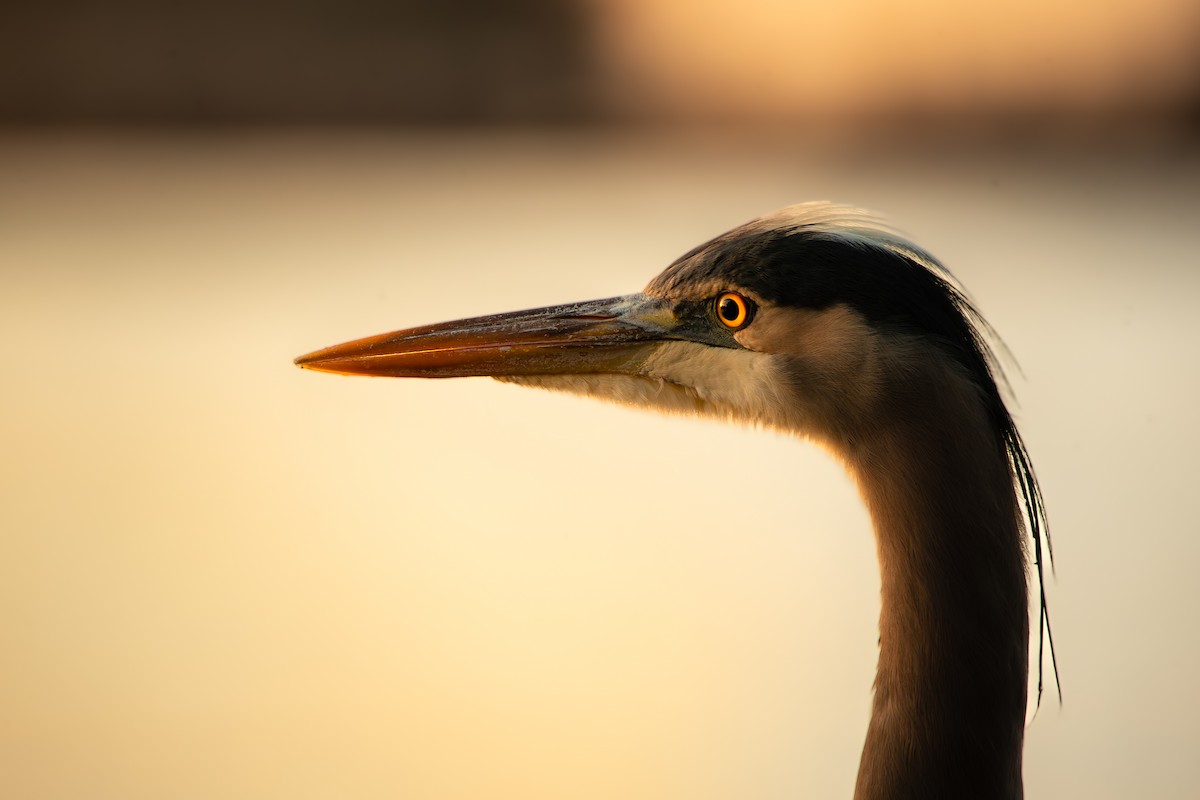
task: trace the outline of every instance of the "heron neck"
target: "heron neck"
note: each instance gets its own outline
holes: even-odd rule
[[[1021,761],[1028,674],[1028,611],[1022,532],[1007,458],[973,392],[966,388],[960,396],[944,393],[931,403],[927,393],[890,422],[878,427],[854,448],[851,461],[874,522],[881,572],[882,600],[879,658],[872,715],[860,766],[855,799],[923,797],[1021,798]]]

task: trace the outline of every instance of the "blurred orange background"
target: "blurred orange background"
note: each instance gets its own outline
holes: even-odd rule
[[[0,10],[0,330],[7,344],[0,402],[0,793],[7,797],[747,798],[850,796],[867,719],[877,638],[878,578],[869,521],[842,469],[821,450],[768,433],[656,416],[486,381],[377,381],[301,373],[290,359],[323,345],[412,324],[634,291],[692,244],[785,203],[824,197],[879,209],[953,269],[1014,354],[1015,408],[1046,492],[1059,567],[1049,590],[1066,700],[1048,694],[1026,734],[1026,796],[1191,798],[1197,783],[1195,710],[1200,546],[1194,506],[1200,232],[1200,17],[1193,2],[1016,4],[983,10],[947,3],[632,2],[254,3],[61,2]]]

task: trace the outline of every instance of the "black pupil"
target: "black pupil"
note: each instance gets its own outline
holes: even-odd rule
[[[731,322],[736,320],[740,312],[740,308],[738,304],[734,299],[726,297],[721,300],[719,306],[719,312],[723,319]]]

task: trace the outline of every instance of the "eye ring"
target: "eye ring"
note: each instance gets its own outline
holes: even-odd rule
[[[716,299],[714,306],[717,317],[724,326],[734,330],[740,329],[749,323],[753,314],[753,302],[736,292],[725,292]]]

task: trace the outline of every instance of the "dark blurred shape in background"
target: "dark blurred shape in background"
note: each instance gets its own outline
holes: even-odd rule
[[[50,0],[8,4],[0,14],[0,120],[39,124],[252,124],[561,122],[595,114],[595,61],[582,5],[558,0],[189,0],[165,3],[154,0]]]
[[[1200,7],[1194,0],[1147,0],[1098,6],[1070,0],[1049,3],[1018,0],[997,7],[930,0],[898,5],[880,0],[839,3],[686,3],[679,0],[193,0],[165,3],[148,0],[47,0],[6,4],[0,12],[0,123],[12,126],[364,125],[497,126],[676,124],[851,134],[858,139],[1044,137],[1099,143],[1148,131],[1191,142],[1200,132]]]

